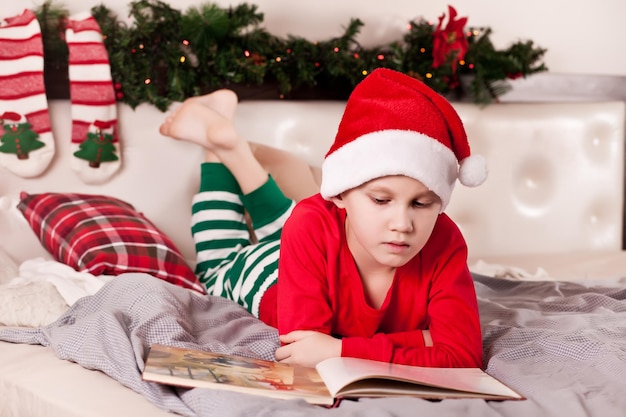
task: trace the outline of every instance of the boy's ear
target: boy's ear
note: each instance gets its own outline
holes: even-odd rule
[[[341,194],[338,195],[330,198],[330,201],[334,203],[338,208],[343,209],[345,208],[345,205]]]

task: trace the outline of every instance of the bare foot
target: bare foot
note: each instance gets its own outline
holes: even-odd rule
[[[226,150],[233,149],[241,140],[238,136],[233,124],[233,120],[238,100],[236,95],[232,90],[222,89],[206,95],[188,98],[168,116],[159,129],[161,134],[177,139],[196,143],[211,151]]]

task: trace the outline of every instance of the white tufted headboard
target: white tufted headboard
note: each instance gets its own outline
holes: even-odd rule
[[[624,190],[624,129],[625,107],[623,102],[600,102],[596,103],[544,103],[500,104],[483,107],[462,103],[454,105],[464,122],[473,151],[487,157],[490,173],[488,180],[479,187],[470,189],[457,184],[447,213],[460,225],[468,241],[471,257],[539,252],[543,253],[588,250],[614,250],[622,248],[622,237]],[[254,103],[243,102],[238,114],[245,137],[292,151],[314,165],[319,165],[334,136],[343,108],[341,102],[317,102],[299,103],[297,109],[285,102]],[[252,125],[245,121],[259,118],[261,123]]]
[[[490,178],[479,188],[456,187],[448,211],[465,233],[472,257],[539,252],[548,253],[587,250],[618,250],[622,245],[624,186],[624,130],[625,108],[623,102],[494,104],[483,108],[464,103],[455,105],[465,123],[474,152],[482,154],[489,160]],[[204,153],[197,146],[164,138],[158,132],[158,126],[165,115],[153,107],[144,104],[135,111],[121,104],[118,112],[122,149],[121,171],[107,183],[97,186],[84,185],[70,168],[70,106],[68,101],[51,101],[50,108],[57,152],[51,166],[40,178],[28,179],[16,177],[0,166],[0,196],[14,196],[20,191],[39,192],[47,191],[101,193],[116,196],[132,203],[171,237],[190,260],[195,257],[189,229],[191,196],[197,190],[199,167]],[[239,107],[236,120],[242,135],[250,140],[292,151],[314,165],[319,165],[333,138],[345,103],[321,101],[243,101]]]
[[[470,241],[470,254],[474,256],[535,252],[539,253],[592,250],[619,250],[622,246],[622,234],[624,218],[624,102],[606,103],[501,104],[482,109],[472,106],[458,106],[475,151],[482,154],[489,160],[490,178],[480,187],[471,190],[461,186],[456,187],[453,203],[448,212],[458,222]]]

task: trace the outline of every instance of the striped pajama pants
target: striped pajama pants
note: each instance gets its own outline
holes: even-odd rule
[[[251,193],[243,195],[237,182],[225,166],[217,163],[204,163],[201,167],[200,191],[194,196],[192,203],[192,233],[195,243],[197,257],[196,274],[209,293],[236,301],[258,318],[261,299],[266,290],[277,281],[280,238],[282,227],[294,206],[294,202],[285,196],[270,176],[266,183]],[[253,236],[246,221],[245,212],[250,216]]]

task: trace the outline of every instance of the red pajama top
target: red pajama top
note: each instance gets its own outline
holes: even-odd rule
[[[347,246],[345,232],[345,211],[317,195],[299,202],[282,230],[276,305],[277,325],[280,335],[295,330],[314,330],[342,338],[342,356],[366,358],[375,360],[421,366],[446,367],[482,367],[482,341],[475,289],[467,265],[467,247],[459,229],[447,215],[440,214],[431,237],[421,252],[405,265],[398,268],[386,298],[380,309],[371,308],[366,301],[362,284],[356,265]],[[430,329],[433,347],[425,347],[422,329]]]

